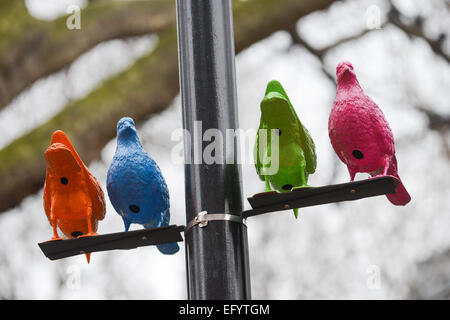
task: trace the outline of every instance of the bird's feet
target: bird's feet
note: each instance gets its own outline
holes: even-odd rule
[[[94,236],[98,236],[98,234],[94,232],[89,232],[86,234],[84,234],[77,237],[78,238],[87,237]]]
[[[374,176],[369,176],[368,179],[383,177],[388,177],[391,175],[385,175],[387,174],[379,173],[381,174],[372,175]]]
[[[292,191],[301,191],[313,188],[315,187],[309,185],[305,184],[305,185],[293,187],[291,190]]]
[[[401,181],[396,177],[392,175],[386,174],[387,175],[383,174],[376,174],[378,175],[370,176],[368,179],[384,177],[387,177],[391,178],[393,182],[396,187],[401,184]]]
[[[261,196],[273,194],[278,194],[278,192],[274,190],[269,190],[267,191],[266,191],[252,195],[254,196],[252,197]]]

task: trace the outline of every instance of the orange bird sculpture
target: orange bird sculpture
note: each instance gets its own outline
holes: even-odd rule
[[[54,132],[52,137],[51,144],[45,152],[45,159],[47,164],[45,185],[44,186],[44,208],[48,219],[53,229],[53,236],[51,240],[63,240],[58,236],[57,226],[65,236],[70,239],[85,236],[92,236],[97,235],[98,221],[104,219],[106,208],[103,192],[97,180],[88,170],[82,161],[64,132],[59,130]],[[86,253],[88,264],[90,260],[90,253]]]

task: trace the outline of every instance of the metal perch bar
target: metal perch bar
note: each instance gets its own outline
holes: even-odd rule
[[[399,182],[395,177],[385,176],[360,181],[331,185],[305,189],[299,189],[285,193],[255,195],[247,199],[253,209],[242,212],[245,218],[270,212],[313,206],[337,202],[357,200],[364,198],[388,194],[395,193],[395,187]]]
[[[77,239],[58,240],[42,242],[39,246],[45,255],[51,260],[56,260],[76,255],[93,252],[106,251],[120,249],[125,250],[145,246],[184,241],[180,233],[184,231],[185,226],[179,226],[173,225],[171,226],[149,229],[136,230],[125,232],[121,232],[94,236],[75,238]]]
[[[386,176],[352,182],[325,186],[283,193],[254,195],[248,199],[253,209],[242,212],[242,219],[271,212],[319,205],[337,202],[350,201],[393,193],[395,193],[395,187],[398,181],[395,177]],[[189,230],[184,226],[172,226],[149,229],[145,229],[72,239],[49,241],[39,243],[39,247],[50,260],[56,260],[85,253],[105,251],[120,249],[122,250],[133,249],[138,247],[183,241],[181,234]]]

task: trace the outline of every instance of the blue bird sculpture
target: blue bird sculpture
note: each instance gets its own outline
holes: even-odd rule
[[[169,193],[166,183],[158,166],[154,160],[146,153],[141,144],[138,137],[133,119],[127,117],[120,119],[117,125],[117,145],[115,153],[107,174],[107,192],[113,207],[122,218],[125,226],[125,231],[129,230],[130,224],[134,223],[143,225],[146,228],[155,228],[169,225],[170,213]],[[178,243],[169,243],[156,246],[162,254],[175,254],[179,249]]]

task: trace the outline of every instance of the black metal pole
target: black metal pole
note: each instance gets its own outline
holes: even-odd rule
[[[242,213],[242,192],[240,167],[237,162],[235,136],[232,142],[226,141],[227,129],[236,129],[238,125],[235,76],[234,47],[231,0],[177,0],[177,15],[181,94],[183,110],[183,126],[190,133],[185,136],[185,150],[186,216],[187,224],[204,210],[209,214],[228,214],[240,217]],[[216,220],[203,227],[198,224],[189,229],[185,234],[188,295],[188,299],[250,299],[250,289],[247,234],[246,226],[239,222],[227,220]],[[215,162],[204,161],[203,152],[206,146],[214,141],[221,145],[212,152]],[[203,141],[203,133],[209,129],[216,129],[210,141]],[[223,143],[216,136],[217,131],[222,135]]]

